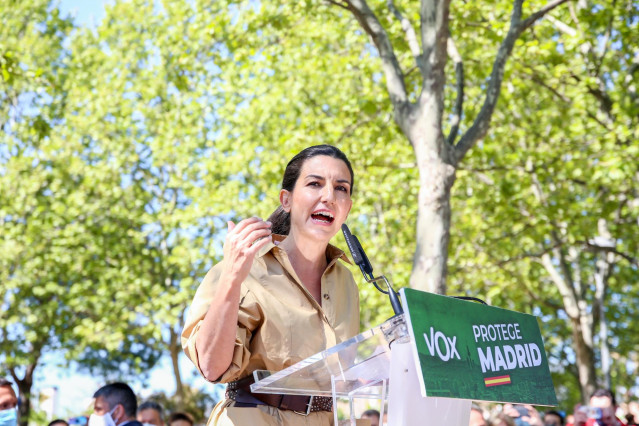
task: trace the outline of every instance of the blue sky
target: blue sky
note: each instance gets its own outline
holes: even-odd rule
[[[60,0],[59,6],[62,12],[66,14],[70,14],[75,17],[75,20],[78,25],[90,25],[95,22],[96,24],[104,15],[104,7],[105,1],[99,0]]]

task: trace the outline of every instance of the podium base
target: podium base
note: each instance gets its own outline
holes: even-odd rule
[[[471,405],[471,400],[431,397],[422,397],[418,377],[412,352],[411,344],[395,342],[392,347],[391,356],[389,394],[388,425],[399,426],[440,426],[444,424],[450,426],[467,426],[469,422]]]

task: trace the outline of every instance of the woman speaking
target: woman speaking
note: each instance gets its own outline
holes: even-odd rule
[[[228,383],[226,398],[215,406],[208,423],[215,425],[330,425],[333,418],[330,398],[313,398],[308,416],[310,398],[303,396],[287,396],[250,393],[253,370],[279,371],[357,334],[359,327],[359,303],[358,290],[350,271],[337,260],[349,261],[343,252],[328,243],[345,221],[351,208],[354,177],[350,162],[340,150],[330,145],[308,147],[296,155],[286,166],[279,197],[280,205],[267,221],[255,217],[243,220],[236,224],[229,222],[224,248],[224,258],[208,272],[194,297],[182,335],[182,347],[206,380],[213,382]]]

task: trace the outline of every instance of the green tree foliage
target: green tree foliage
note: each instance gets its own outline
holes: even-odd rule
[[[455,197],[455,241],[452,251],[452,287],[482,293],[493,304],[542,315],[548,352],[555,364],[556,386],[568,409],[577,401],[588,397],[596,386],[616,388],[622,395],[636,385],[636,370],[626,370],[636,356],[636,327],[631,319],[636,317],[638,272],[637,253],[639,207],[638,203],[637,130],[639,106],[636,93],[638,79],[637,34],[637,5],[631,2],[616,2],[605,8],[584,1],[548,18],[550,25],[531,34],[515,55],[493,131],[470,159],[466,169],[458,175],[462,188]]]
[[[451,190],[456,178],[456,171],[472,147],[487,134],[500,93],[506,65],[517,41],[544,16],[569,0],[557,0],[542,4],[520,0],[499,2],[495,4],[464,4],[456,14],[451,13],[451,0],[421,0],[417,2],[383,2],[360,0],[329,0],[328,3],[351,13],[358,25],[369,37],[378,55],[386,86],[393,109],[394,119],[402,134],[413,148],[419,173],[419,187],[416,228],[416,244],[410,282],[413,288],[445,294],[451,210],[450,206]],[[468,32],[452,33],[452,24],[457,18],[463,27],[468,16],[479,19],[480,27],[487,27],[493,34],[493,39],[487,39],[483,49],[491,55],[485,79],[477,86],[470,86],[476,91],[470,100],[481,106],[475,111],[465,105],[465,75],[462,57],[457,48],[457,39],[464,41],[473,35]],[[446,85],[448,56],[455,65],[455,101],[447,105],[446,98],[448,90]],[[502,21],[494,22],[486,17],[502,16]],[[461,116],[466,116],[466,126],[460,126]],[[448,133],[443,132],[447,123],[450,127]],[[494,51],[485,47],[495,45]]]
[[[33,1],[25,2],[3,1],[0,7],[2,11],[2,24],[0,30],[0,123],[2,127],[0,146],[0,296],[0,363],[3,373],[12,375],[26,401],[20,408],[22,424],[26,424],[30,410],[29,396],[35,368],[43,351],[56,334],[62,334],[66,328],[65,313],[57,311],[58,299],[66,294],[63,281],[73,274],[68,264],[69,254],[53,244],[54,237],[69,236],[74,231],[64,229],[64,219],[61,215],[66,203],[62,194],[52,194],[51,184],[57,183],[57,188],[66,187],[70,182],[68,178],[60,178],[60,171],[52,169],[38,152],[38,147],[46,146],[52,122],[60,117],[59,98],[52,100],[50,93],[55,93],[62,77],[60,60],[61,42],[70,29],[70,24],[59,17],[59,13],[49,13],[45,3]],[[63,275],[57,275],[60,270],[66,271]],[[45,333],[38,333],[36,329],[43,329]]]
[[[127,360],[119,374],[137,374],[154,363],[158,355],[157,351],[149,351],[142,334],[129,332],[151,327],[150,321],[143,322],[132,307],[145,298],[143,262],[129,263],[128,251],[142,251],[144,242],[133,230],[142,228],[139,218],[125,214],[134,198],[126,195],[120,183],[123,158],[87,137],[69,132],[73,118],[66,106],[73,101],[73,84],[82,77],[75,73],[64,45],[72,26],[69,20],[60,17],[59,11],[45,2],[2,2],[2,53],[13,60],[8,76],[4,73],[0,93],[4,117],[0,146],[0,268],[2,316],[0,320],[0,364],[15,379],[24,402],[21,406],[21,423],[27,423],[30,410],[30,394],[34,373],[44,354],[57,350],[76,360],[89,359],[95,364],[111,355]]]
[[[172,356],[179,403],[186,404],[192,392],[183,384],[177,362],[184,311],[206,269],[219,260],[227,221],[255,215],[266,217],[277,207],[281,176],[288,160],[304,146],[330,142],[345,151],[355,166],[354,206],[347,224],[360,238],[377,272],[387,274],[397,287],[408,285],[418,241],[415,232],[420,187],[441,190],[425,176],[389,96],[385,58],[357,15],[359,2],[150,1],[131,0],[112,2],[96,29],[75,28],[48,2],[3,2],[0,47],[2,128],[0,150],[0,277],[1,281],[0,363],[27,377],[37,366],[43,351],[59,350],[91,370],[115,379],[145,371],[162,353]],[[591,385],[594,368],[600,366],[600,324],[606,324],[614,364],[610,370],[613,385],[630,387],[624,360],[637,358],[632,344],[636,273],[637,194],[636,5],[618,1],[609,7],[580,4],[558,9],[520,34],[504,72],[504,85],[490,132],[458,167],[453,193],[450,292],[485,296],[492,304],[541,315],[561,394],[568,400]],[[496,55],[508,34],[514,1],[452,2],[447,26],[454,45],[441,82],[439,137],[467,134],[483,111]],[[417,2],[371,2],[371,10],[382,24],[402,73],[407,103],[419,103],[425,79],[401,16],[419,23]],[[392,314],[386,297],[362,283],[362,326],[375,325]],[[578,325],[591,324],[591,345],[580,349]],[[543,1],[529,1],[522,10],[523,20],[545,7]],[[570,310],[569,286],[573,287],[578,313]],[[613,238],[615,249],[597,243]],[[465,94],[461,110],[458,102],[461,85]]]

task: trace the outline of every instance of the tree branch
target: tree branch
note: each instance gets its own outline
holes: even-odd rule
[[[334,115],[329,111],[331,110],[326,110],[319,104],[317,102],[306,89],[302,89],[302,93],[306,96],[307,100],[317,109],[322,113],[328,117],[333,119]]]
[[[346,10],[349,10],[348,6],[339,2],[332,0],[324,0],[328,3],[332,5],[337,6]]]
[[[492,115],[498,99],[506,62],[514,46],[515,42],[521,33],[520,29],[522,8],[523,0],[516,0],[514,3],[509,30],[498,51],[493,66],[489,84],[487,90],[485,99],[481,109],[472,125],[461,138],[454,151],[455,158],[454,159],[455,163],[459,163],[474,144],[487,133]]]
[[[509,264],[506,262],[500,261],[494,256],[490,250],[485,251],[486,255],[491,259],[499,269],[510,275],[515,277],[519,283],[526,283],[526,279],[517,269],[513,270],[506,267]],[[529,296],[534,300],[541,303],[550,308],[556,310],[565,309],[563,305],[541,297],[536,293],[532,291],[528,285],[524,284],[524,289]],[[483,251],[481,247],[477,247],[477,251]],[[538,257],[534,260],[538,262]]]
[[[337,146],[341,144],[343,140],[353,134],[355,130],[361,127],[370,123],[374,118],[366,118],[366,119],[353,123],[349,125],[344,129],[339,137],[333,144]]]
[[[459,163],[465,156],[472,146],[487,133],[490,123],[499,95],[506,62],[511,53],[516,41],[522,33],[534,23],[556,7],[571,0],[554,0],[550,2],[544,7],[523,21],[521,20],[523,0],[515,0],[511,17],[510,28],[499,49],[495,59],[484,103],[473,124],[461,138],[459,142],[455,147],[454,158],[455,163]]]
[[[449,36],[447,43],[447,52],[449,56],[453,61],[455,65],[456,81],[456,87],[457,95],[453,111],[453,115],[451,119],[451,129],[447,141],[449,145],[453,146],[458,133],[461,117],[463,112],[464,92],[464,72],[462,59],[452,38]]]
[[[370,9],[365,0],[345,0],[347,7],[355,17],[361,26],[371,38],[379,53],[382,62],[382,66],[386,79],[387,89],[389,93],[391,101],[395,109],[396,114],[401,114],[408,102],[403,73],[400,66],[389,38],[374,12]]]
[[[420,10],[421,37],[422,41],[424,70],[423,71],[424,78],[437,80],[439,73],[443,79],[444,67],[447,59],[446,50],[447,41],[449,30],[449,10],[450,0],[422,0]],[[431,89],[424,86],[424,89]]]
[[[507,259],[501,259],[497,264],[498,266],[502,266],[512,262],[514,262],[525,259],[541,259],[545,255],[555,250],[555,249],[561,245],[556,243],[553,246],[543,247],[541,251],[534,253],[523,253],[519,255],[506,258]],[[523,230],[519,232],[520,234]]]
[[[628,254],[619,251],[613,246],[609,246],[598,244],[596,240],[587,240],[585,241],[576,241],[577,243],[581,243],[587,248],[594,251],[598,251],[616,255],[620,256],[626,260],[632,265],[639,268],[639,259],[636,258]]]
[[[552,87],[545,82],[543,78],[536,74],[533,69],[533,73],[529,75],[524,75],[529,77],[531,81],[540,86],[550,91],[553,95],[564,103],[570,103],[571,99],[562,94],[556,89]]]
[[[551,256],[547,253],[541,257],[541,263],[544,267],[557,287],[561,296],[564,301],[565,310],[568,316],[572,318],[579,318],[580,314],[576,298],[574,293],[574,289],[569,286],[557,270],[553,263]]]
[[[528,28],[538,20],[551,11],[562,4],[573,0],[552,0],[545,6],[538,11],[534,13],[526,19],[521,23],[521,32],[525,31]]]
[[[544,19],[546,19],[550,22],[560,31],[572,37],[576,36],[578,31],[568,25],[550,15],[549,15]]]
[[[393,0],[388,0],[387,3],[389,9],[400,23],[403,31],[404,31],[408,45],[418,67],[424,76],[423,58],[420,46],[413,26],[409,19],[403,16],[394,4]]]

